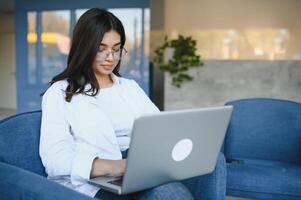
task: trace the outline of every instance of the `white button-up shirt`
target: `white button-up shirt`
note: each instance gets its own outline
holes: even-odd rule
[[[66,186],[93,197],[100,188],[86,183],[89,178],[93,161],[96,158],[116,160],[122,159],[121,152],[129,147],[130,137],[133,123],[135,119],[143,115],[159,112],[158,108],[152,103],[148,97],[135,81],[118,77],[112,74],[113,86],[108,88],[100,89],[98,94],[94,97],[82,94],[74,95],[70,103],[65,101],[65,90],[68,84],[67,81],[59,81],[53,84],[46,92],[43,97],[42,104],[42,116],[40,146],[40,156],[49,178]]]

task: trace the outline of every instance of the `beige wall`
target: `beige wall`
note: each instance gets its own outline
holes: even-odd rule
[[[220,59],[257,60],[282,60],[301,59],[301,21],[301,11],[301,0],[201,0],[151,0],[152,17],[151,48],[154,49],[162,43],[162,39],[166,34],[171,38],[175,38],[180,34],[187,36],[192,36],[197,42],[198,53],[205,59],[216,60]]]
[[[6,14],[5,15],[1,14],[0,17],[0,108],[16,109],[16,65],[15,61],[16,57],[15,52],[15,33],[14,20],[14,16]]]
[[[181,29],[179,30],[202,28],[212,28],[216,29],[231,28],[284,28],[288,26],[291,28],[300,27],[301,11],[300,13],[301,4],[301,0],[225,0],[165,0],[165,30]]]

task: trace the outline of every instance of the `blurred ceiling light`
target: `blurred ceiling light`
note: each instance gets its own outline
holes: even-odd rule
[[[228,35],[233,38],[234,37],[238,36],[237,35],[237,31],[232,29],[228,31]]]
[[[226,38],[223,38],[223,42],[225,46],[226,45],[230,44],[231,40],[232,39],[228,37],[224,37]]]
[[[254,50],[254,54],[258,56],[263,56],[264,54],[264,53],[263,49],[259,47],[255,47]]]

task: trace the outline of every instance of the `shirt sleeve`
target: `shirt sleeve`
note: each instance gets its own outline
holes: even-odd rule
[[[137,83],[136,81],[132,80],[133,86],[138,96],[139,100],[142,105],[144,114],[148,114],[157,113],[161,111],[156,107],[156,106],[150,99],[144,91]]]
[[[42,103],[42,118],[41,125],[40,148],[40,156],[47,173],[49,177],[65,175],[70,175],[71,177],[72,184],[77,185],[82,184],[84,180],[88,180],[90,178],[90,174],[93,161],[97,156],[97,152],[87,146],[83,145],[77,145],[71,133],[71,128],[67,120],[66,121],[64,92],[61,88],[53,86],[55,87],[50,87],[43,96]],[[82,146],[79,150],[78,146]]]

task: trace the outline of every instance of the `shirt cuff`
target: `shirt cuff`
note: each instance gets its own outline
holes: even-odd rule
[[[71,183],[76,186],[78,186],[84,184],[90,179],[90,175],[93,162],[96,157],[98,157],[97,155],[93,153],[84,152],[79,154],[78,154],[73,161],[73,165],[71,171]]]

